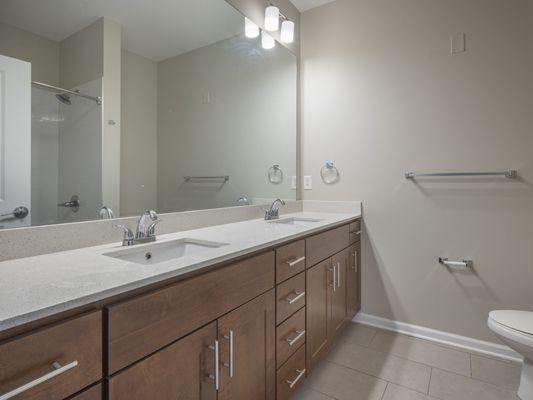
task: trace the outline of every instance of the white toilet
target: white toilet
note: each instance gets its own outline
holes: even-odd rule
[[[521,374],[520,386],[518,392],[518,396],[523,400],[533,400],[533,312],[509,310],[498,310],[489,312],[488,323],[489,328],[508,346],[524,357],[524,361]]]

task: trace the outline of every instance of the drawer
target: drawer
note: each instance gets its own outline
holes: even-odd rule
[[[303,308],[295,314],[277,328],[276,338],[277,342],[276,350],[277,358],[277,367],[279,368],[301,345],[305,343],[305,308]]]
[[[352,244],[358,241],[360,241],[361,233],[361,220],[358,220],[354,222],[349,224],[349,240],[350,244]]]
[[[94,312],[12,339],[0,345],[0,395],[4,395],[24,385],[43,377],[50,377],[41,383],[19,395],[16,399],[39,400],[61,400],[79,391],[102,378],[102,322],[101,312]]]
[[[306,239],[306,267],[308,268],[327,258],[349,246],[349,225],[346,225],[312,236]]]
[[[148,294],[107,307],[108,317],[108,357],[109,375],[119,370],[210,322],[274,287],[275,277],[274,250],[175,284]]]
[[[101,400],[102,398],[102,388],[101,383],[90,388],[71,398],[68,399],[70,400]]]
[[[277,304],[276,311],[276,319],[278,325],[295,312],[305,305],[306,300],[305,285],[305,272],[303,272],[298,275],[281,284],[276,287],[276,300]]]
[[[288,400],[300,387],[305,379],[306,370],[305,369],[305,346],[301,346],[296,352],[277,372],[277,400]]]
[[[305,270],[305,240],[300,240],[300,241],[292,243],[276,249],[276,283],[280,283]]]

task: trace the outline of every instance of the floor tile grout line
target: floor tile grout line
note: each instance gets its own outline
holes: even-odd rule
[[[339,400],[338,398],[331,395],[323,392],[312,387],[304,385],[307,388],[311,390],[321,394],[331,399],[335,400]]]
[[[430,372],[430,376],[428,384],[427,393],[428,396],[430,396],[430,392],[431,382],[433,371],[433,367],[431,367]]]
[[[390,382],[386,381],[386,384],[382,394],[380,398],[380,400],[383,400],[385,396],[386,392]]]

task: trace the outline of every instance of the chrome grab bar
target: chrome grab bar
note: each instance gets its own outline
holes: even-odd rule
[[[516,179],[518,176],[518,170],[506,170],[508,171],[484,172],[454,172],[432,173],[416,173],[411,171],[405,173],[405,179],[413,179],[417,177],[444,177],[467,176],[503,176],[509,179]]]
[[[445,265],[449,267],[455,267],[472,268],[473,266],[473,260],[452,261],[451,262],[448,258],[440,257],[438,259],[439,263]]]
[[[292,267],[298,264],[306,259],[305,255],[300,257],[296,258],[292,260],[288,260],[284,262],[290,267]]]
[[[302,331],[298,331],[294,332],[298,335],[291,339],[289,338],[284,339],[287,341],[287,342],[289,346],[293,346],[297,341],[305,335],[306,331],[304,330]]]
[[[78,361],[76,360],[72,362],[63,366],[57,362],[52,363],[52,367],[54,370],[21,386],[6,393],[0,396],[0,400],[7,400],[12,398],[37,386],[55,377],[62,374],[75,367],[78,366]]]
[[[285,300],[287,301],[290,306],[305,296],[305,290],[304,292],[300,292],[296,291],[293,293],[297,296],[293,297],[287,296]]]
[[[210,374],[207,376],[215,382],[215,388],[218,392],[219,388],[220,377],[219,370],[219,344],[218,340],[215,340],[214,345],[215,346],[212,345],[208,346],[209,349],[214,351],[215,357],[215,363],[214,361],[215,367],[214,374]]]
[[[304,369],[302,370],[296,370],[296,371],[298,374],[295,379],[291,380],[293,381],[287,380],[286,379],[286,383],[289,384],[289,388],[293,388],[299,380],[303,377],[306,372],[306,370]]]
[[[229,376],[232,378],[234,375],[234,334],[233,330],[229,330],[229,335],[226,335],[223,337],[229,341],[229,363],[224,363],[224,366],[228,368],[229,370]]]

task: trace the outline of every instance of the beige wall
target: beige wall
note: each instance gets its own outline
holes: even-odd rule
[[[143,209],[157,209],[157,63],[144,57],[122,50],[122,83],[121,87],[122,93],[121,99],[122,117],[121,148],[121,191],[120,195],[121,207],[121,215],[139,215]]]
[[[314,190],[304,192],[304,199],[363,200],[365,231],[363,243],[363,312],[481,339],[495,340],[486,327],[487,311],[498,308],[515,308],[533,310],[533,245],[533,23],[532,2],[525,0],[340,0],[302,14],[302,85],[303,173],[314,177]],[[417,183],[404,179],[403,172],[411,170],[430,171],[497,170],[518,168],[522,179],[515,181],[487,178],[432,179]],[[341,182],[328,187],[320,182],[318,171],[325,159],[334,160],[341,171]],[[474,272],[450,272],[436,262],[439,255],[454,259],[473,258],[475,265]],[[461,32],[467,33],[467,53],[451,56],[449,35]]]
[[[59,84],[59,43],[6,24],[0,22],[0,54],[30,62],[32,65],[32,80],[54,85]]]

